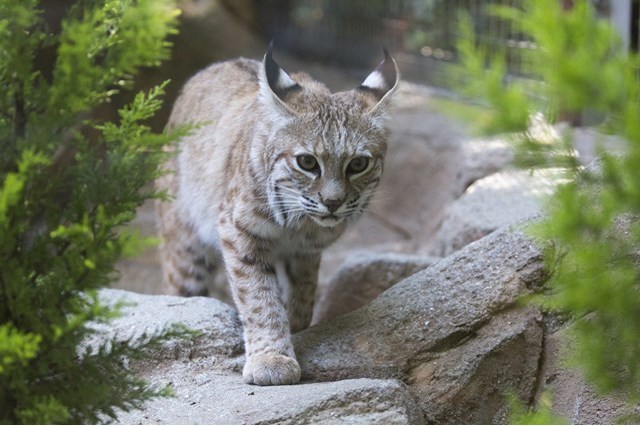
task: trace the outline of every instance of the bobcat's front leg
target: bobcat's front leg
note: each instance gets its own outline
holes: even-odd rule
[[[234,299],[243,324],[246,359],[242,377],[246,383],[261,385],[277,385],[299,383],[301,372],[292,345],[287,312],[281,300],[275,265],[262,251],[249,249],[255,245],[255,241],[247,241],[245,236],[237,233],[231,238],[221,238],[221,246]]]
[[[315,292],[317,285],[321,257],[320,253],[301,253],[290,258],[286,263],[287,278],[290,283],[290,297],[288,301],[289,320],[291,332],[295,333],[308,327],[312,318]]]

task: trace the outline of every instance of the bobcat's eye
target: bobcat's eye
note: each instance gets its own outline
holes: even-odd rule
[[[319,171],[319,165],[317,160],[311,155],[307,154],[303,154],[296,157],[297,165],[303,170],[308,171],[315,172]]]
[[[346,170],[347,174],[351,174],[351,175],[355,174],[360,173],[366,170],[369,164],[369,158],[365,157],[356,157],[351,160],[348,165]]]

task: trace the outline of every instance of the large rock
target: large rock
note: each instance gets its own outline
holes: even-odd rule
[[[140,410],[119,414],[119,422],[125,424],[263,424],[303,423],[392,424],[422,423],[421,412],[404,384],[397,380],[372,380],[367,378],[329,383],[311,383],[294,386],[258,387],[244,384],[240,373],[243,361],[242,330],[235,310],[215,299],[198,297],[184,298],[169,296],[147,296],[119,290],[103,290],[100,297],[105,303],[114,304],[122,301],[132,306],[125,308],[124,315],[102,330],[106,335],[124,340],[166,328],[178,322],[202,334],[192,339],[168,342],[154,354],[152,359],[131,366],[145,379],[158,386],[171,385],[175,392],[175,398],[150,401]]]
[[[303,331],[294,336],[297,350],[302,360],[303,376],[317,380],[333,380],[349,377],[397,377],[415,356],[434,350],[445,350],[472,336],[496,314],[512,306],[519,297],[540,283],[545,277],[542,255],[530,240],[521,233],[504,229],[463,249],[429,268],[415,274],[395,285],[366,306],[334,320]]]
[[[107,325],[97,325],[106,335],[123,341],[133,337],[138,337],[145,333],[152,333],[166,329],[172,325],[179,323],[201,334],[191,339],[169,341],[157,352],[149,362],[151,367],[161,363],[181,363],[196,359],[206,363],[209,368],[224,371],[240,371],[244,362],[244,351],[242,335],[242,327],[236,310],[214,298],[198,297],[187,298],[161,295],[153,296],[113,289],[103,289],[100,294],[102,302],[113,305],[124,301],[123,315]]]
[[[513,392],[525,401],[531,400],[536,389],[538,369],[543,341],[543,331],[540,313],[535,309],[520,308],[504,312],[495,316],[466,343],[434,355],[433,359],[419,364],[410,371],[407,380],[413,393],[420,402],[426,419],[434,423],[481,424],[498,424],[507,422],[508,407],[505,403],[505,392]]]
[[[574,147],[578,154],[578,158],[583,166],[588,166],[599,158],[604,151],[610,155],[625,155],[628,151],[628,142],[618,136],[612,135],[607,135],[600,132],[597,129],[588,127],[576,128],[569,128],[565,125],[558,125],[557,132],[573,139],[574,143]]]
[[[540,251],[521,233],[505,229],[468,246],[451,256],[393,286],[368,305],[344,316],[301,332],[293,337],[305,380],[338,380],[357,377],[396,378],[408,383],[428,422],[463,423],[490,423],[503,418],[505,407],[502,394],[512,390],[528,401],[534,393],[543,336],[538,310],[516,305],[518,298],[540,285],[546,276]]]
[[[497,138],[477,139],[471,139],[462,143],[462,162],[459,166],[457,195],[461,195],[473,183],[485,177],[498,172],[513,164],[514,157],[514,150],[511,143],[510,144],[502,138],[496,137]]]
[[[509,136],[486,139],[470,139],[461,143],[461,165],[452,165],[458,169],[458,186],[461,197],[452,202],[440,206],[443,210],[443,219],[427,252],[439,256],[446,256],[469,243],[485,236],[497,229],[535,216],[541,213],[545,201],[554,191],[557,186],[567,181],[565,172],[561,169],[509,170],[514,158],[514,150],[508,141]],[[562,135],[573,138],[577,157],[580,162],[585,165],[591,164],[601,152],[616,154],[625,152],[626,143],[618,137],[604,135],[590,128],[569,128],[565,125],[561,124],[554,127],[544,121],[540,115],[535,115],[532,126],[529,130],[531,136],[543,143],[560,143]]]
[[[524,398],[530,398],[533,392],[542,339],[538,310],[517,305],[519,296],[532,290],[546,278],[540,253],[522,233],[505,229],[466,247],[450,257],[405,279],[362,308],[296,334],[294,343],[303,372],[303,385],[262,388],[243,384],[239,371],[243,360],[240,324],[233,309],[213,299],[139,295],[115,290],[106,290],[100,295],[111,303],[122,298],[138,306],[126,308],[126,314],[108,329],[109,334],[124,338],[179,322],[203,334],[199,338],[181,342],[170,342],[151,359],[133,366],[143,378],[160,385],[172,383],[177,398],[148,402],[142,410],[122,415],[119,421],[131,423],[420,423],[425,421],[452,423],[486,423],[503,420],[504,408],[503,392],[512,390]]]
[[[434,246],[431,250],[435,255],[446,256],[472,242],[481,238],[502,227],[540,215],[545,199],[550,196],[559,184],[566,181],[565,172],[559,169],[541,169],[536,171],[513,170],[496,173],[479,180],[472,184],[458,200],[451,204],[437,233]]]
[[[374,300],[378,295],[406,277],[435,263],[438,258],[395,253],[360,252],[348,258],[317,297],[312,323],[315,324],[352,311]]]
[[[620,419],[627,416],[640,413],[640,406],[633,407],[628,403],[625,395],[610,395],[604,396],[597,391],[594,386],[588,383],[581,372],[575,367],[570,367],[566,361],[566,356],[572,348],[574,338],[571,334],[571,322],[549,333],[545,340],[544,361],[541,366],[540,377],[540,385],[536,396],[538,400],[544,392],[550,392],[552,405],[554,412],[568,420],[570,424],[614,424],[619,423]]]
[[[423,423],[420,411],[404,384],[397,380],[356,379],[329,383],[309,383],[292,386],[260,387],[244,384],[240,375],[225,374],[191,363],[182,363],[162,366],[147,374],[146,379],[159,384],[171,383],[175,391],[175,398],[168,400],[155,400],[146,404],[145,409],[121,414],[118,421],[123,424],[412,424]]]

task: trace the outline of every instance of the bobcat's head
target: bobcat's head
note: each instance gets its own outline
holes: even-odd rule
[[[265,152],[268,172],[268,199],[277,221],[284,226],[295,226],[308,218],[323,227],[332,227],[344,222],[348,223],[358,218],[368,205],[381,177],[386,149],[386,133],[384,122],[390,97],[397,87],[398,79],[397,65],[385,48],[385,60],[370,74],[358,88],[333,94],[323,85],[313,80],[305,74],[288,74],[273,60],[270,47],[264,59],[260,74],[260,100],[269,129]]]

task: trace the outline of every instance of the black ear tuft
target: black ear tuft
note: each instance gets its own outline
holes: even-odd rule
[[[398,73],[397,66],[394,59],[391,56],[387,48],[383,46],[384,59],[373,72],[369,75],[358,89],[369,92],[374,94],[378,100],[382,99],[385,95],[395,87],[398,81]]]
[[[264,59],[264,63],[267,79],[270,86],[274,86],[277,82],[279,76],[280,68],[279,66],[272,57],[272,53],[274,42],[272,38],[268,45],[266,54]]]
[[[273,44],[273,40],[271,40],[268,46],[264,59],[264,68],[267,82],[271,90],[278,98],[283,99],[292,91],[299,90],[301,87],[294,81],[291,78],[277,63],[272,56]]]

